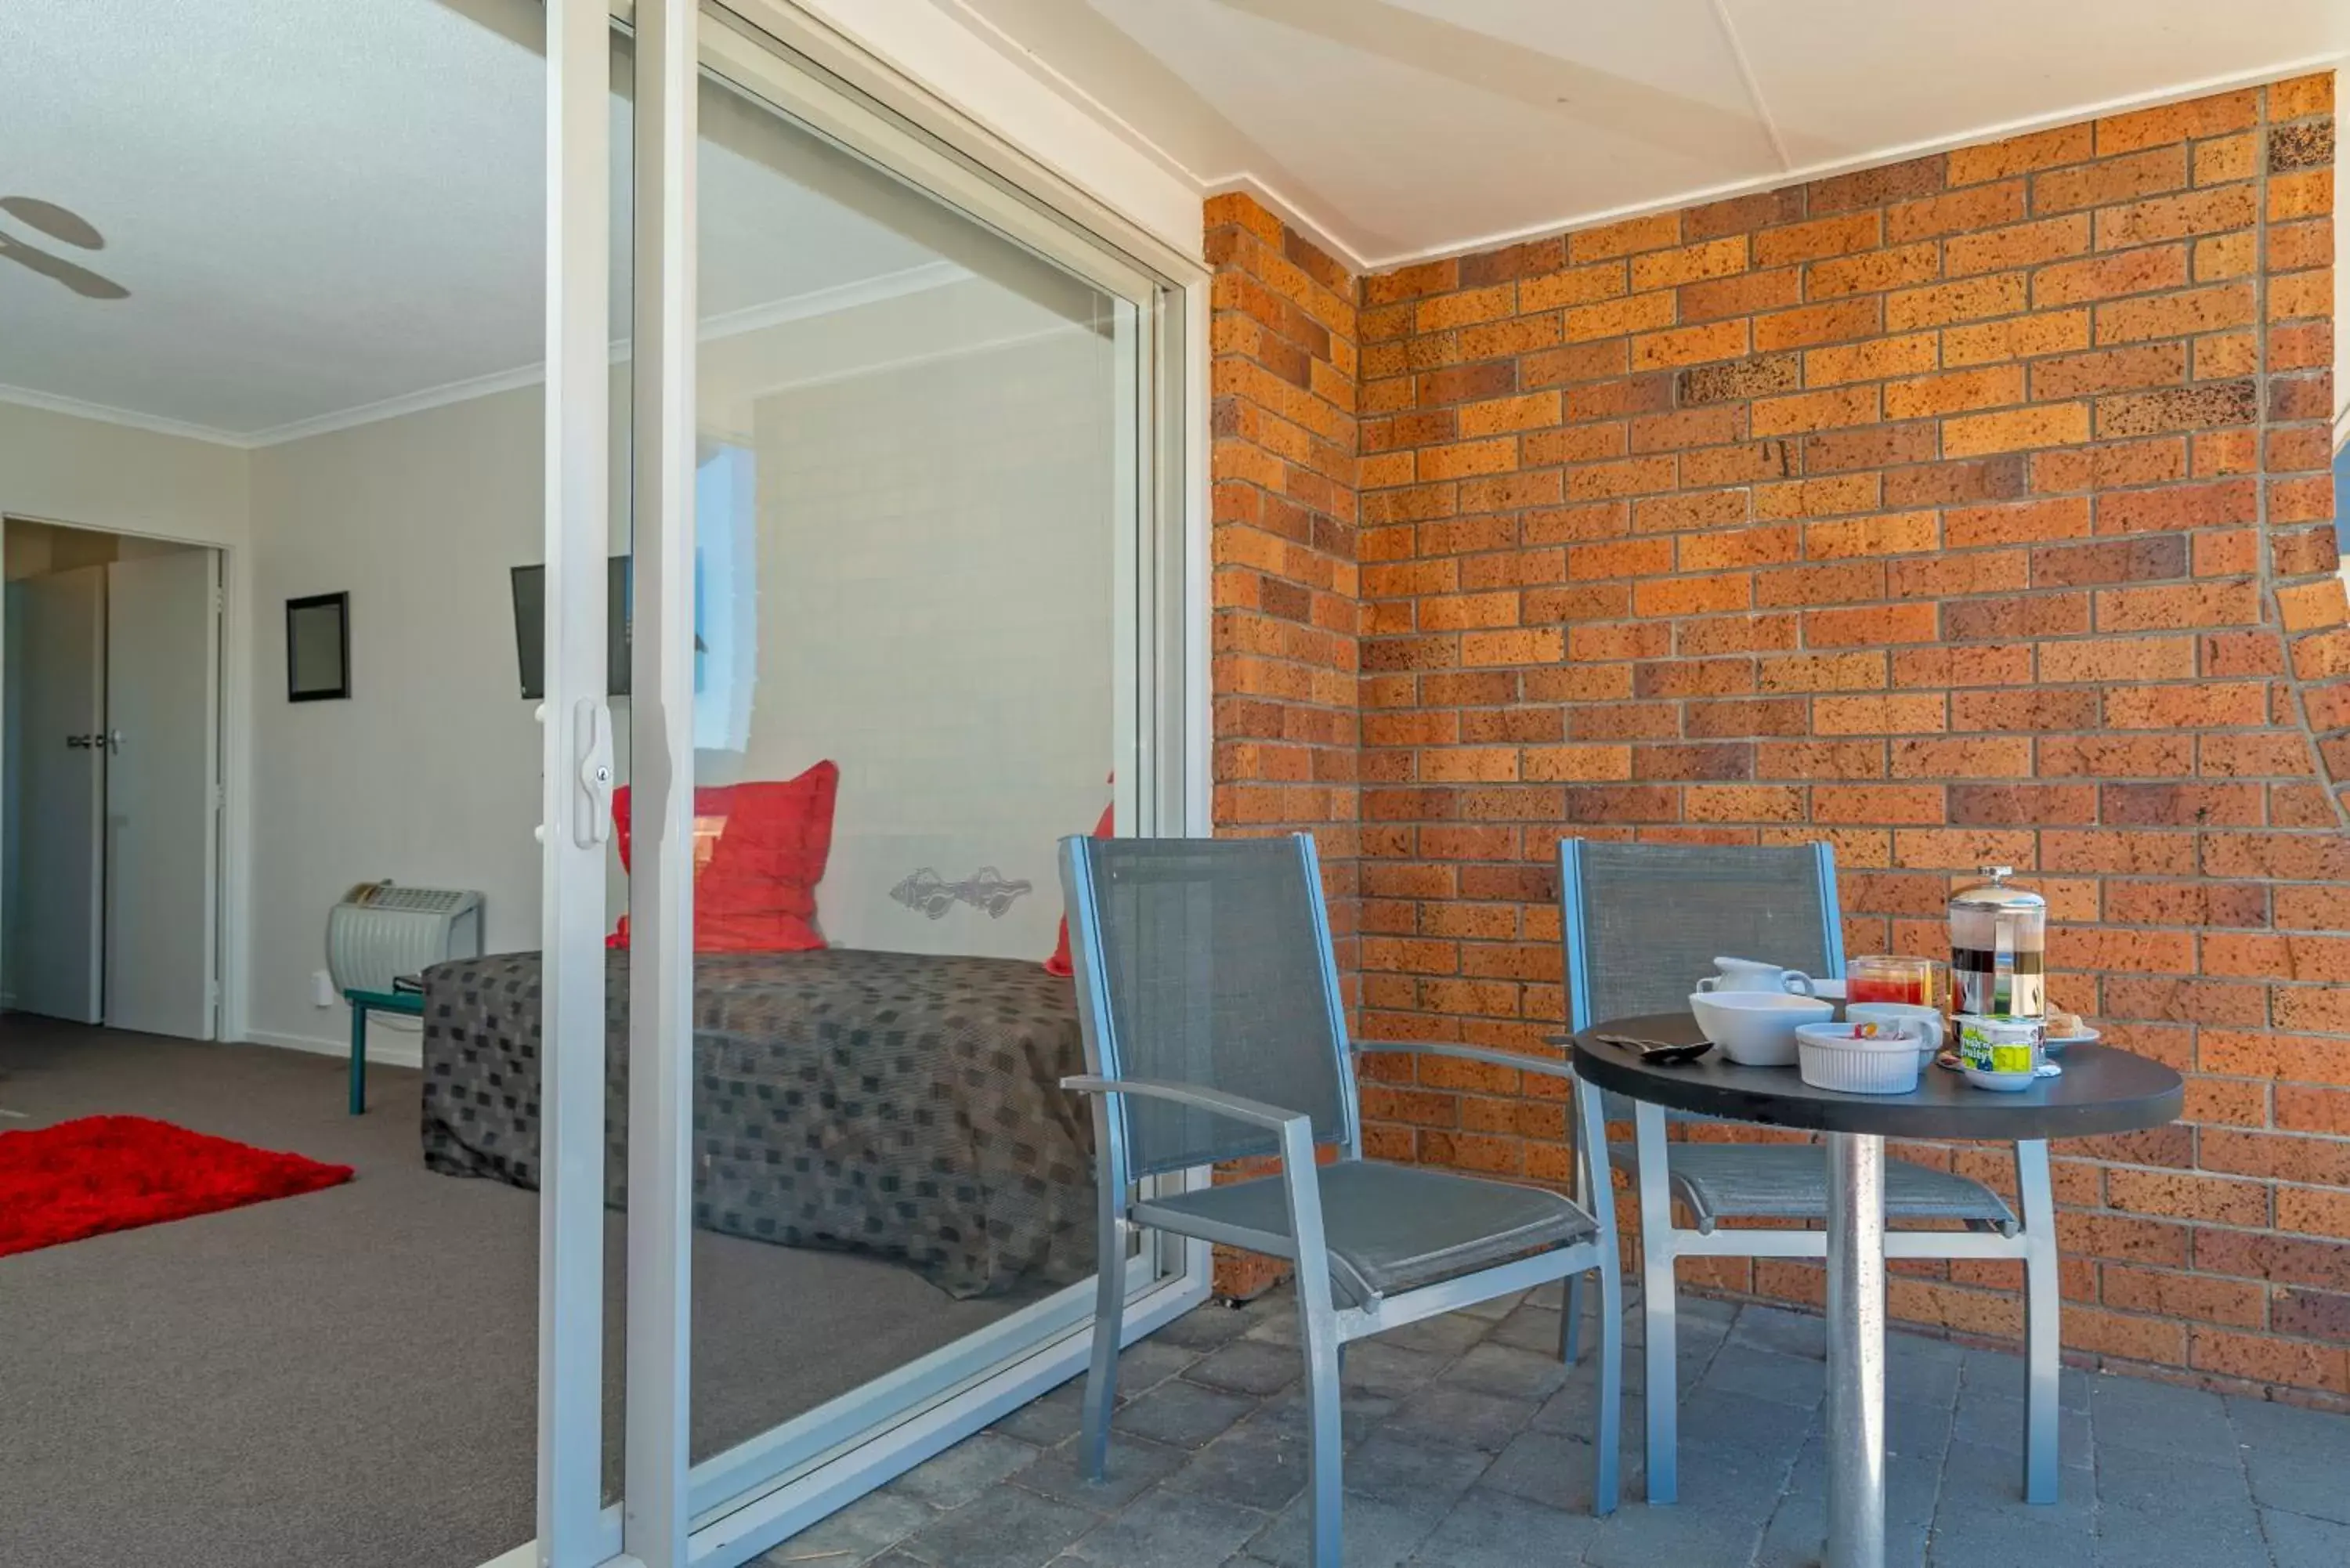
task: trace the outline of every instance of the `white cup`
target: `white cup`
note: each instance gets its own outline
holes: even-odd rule
[[[1848,1003],[1845,1009],[1846,1021],[1855,1023],[1870,1023],[1895,1026],[1903,1033],[1920,1037],[1922,1052],[1930,1054],[1939,1051],[1945,1036],[1945,1021],[1939,1008],[1912,1003],[1890,1002]]]
[[[1799,970],[1784,969],[1763,961],[1718,956],[1713,961],[1720,974],[1700,978],[1695,986],[1700,992],[1783,992],[1804,996],[1814,995],[1814,984],[1811,977]]]

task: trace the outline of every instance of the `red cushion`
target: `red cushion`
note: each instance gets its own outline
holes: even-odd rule
[[[1071,977],[1074,973],[1067,919],[1065,912],[1060,923],[1058,941],[1055,952],[1045,963],[1047,971],[1057,976]],[[1106,806],[1091,836],[1097,839],[1107,839],[1114,836],[1114,803]]]
[[[820,949],[827,945],[815,926],[816,893],[828,860],[838,775],[837,764],[824,760],[788,782],[762,781],[696,789],[694,798],[696,951],[793,951]],[[630,860],[629,790],[616,790],[613,806],[620,857],[625,870]],[[608,945],[628,946],[628,921],[624,916]]]

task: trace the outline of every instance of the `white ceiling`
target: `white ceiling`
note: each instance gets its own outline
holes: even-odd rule
[[[2350,51],[2348,0],[929,0],[1204,191],[1251,186],[1366,270],[1592,223],[2309,67]],[[63,203],[104,233],[103,250],[75,249],[0,213],[0,244],[33,244],[130,288],[120,301],[89,300],[24,267],[0,263],[0,393],[250,445],[531,378],[542,340],[544,66],[530,47],[467,16],[494,0],[81,0],[0,5],[0,193]],[[726,146],[704,147],[702,294],[704,316],[761,320],[963,275],[931,246]]]
[[[77,249],[0,213],[0,234],[103,274],[131,291],[120,301],[88,300],[24,267],[0,264],[0,393],[249,445],[532,377],[543,343],[545,69],[538,54],[434,0],[75,0],[74,4],[0,4],[0,192],[65,204],[101,231],[103,249]],[[804,303],[964,275],[929,249],[735,151],[704,144],[702,303],[707,317],[773,318]],[[626,336],[624,282],[616,289],[615,337]],[[616,159],[626,146],[626,116],[616,128]]]
[[[930,0],[990,36],[1000,49],[1208,191],[1250,186],[1323,236],[1347,261],[1371,270],[2000,135],[2317,65],[2350,51],[2350,0]]]

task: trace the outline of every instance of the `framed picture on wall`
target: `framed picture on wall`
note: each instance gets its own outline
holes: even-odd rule
[[[348,593],[338,592],[286,600],[286,644],[289,701],[296,702],[343,699],[350,697]]]

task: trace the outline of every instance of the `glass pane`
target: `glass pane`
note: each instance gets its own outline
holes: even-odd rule
[[[696,789],[693,1456],[703,1460],[892,1374],[935,1390],[1003,1353],[950,1349],[1090,1276],[1094,1225],[1090,1127],[1056,1080],[1083,1061],[1069,980],[1048,968],[1061,935],[1056,839],[1112,825],[1113,775],[1130,753],[1135,609],[1137,311],[752,99],[712,82],[702,99],[700,447],[693,779]],[[892,1395],[843,1420],[834,1442],[906,1402]]]

